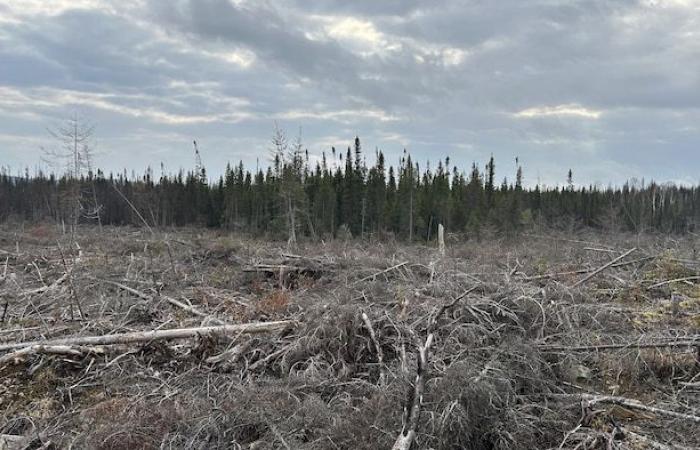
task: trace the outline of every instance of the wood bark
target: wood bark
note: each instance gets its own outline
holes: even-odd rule
[[[31,341],[0,344],[0,351],[16,350],[37,345],[53,346],[66,345],[78,345],[87,346],[106,345],[138,343],[162,340],[185,339],[200,336],[210,336],[218,334],[228,335],[238,333],[260,333],[283,330],[296,325],[297,321],[287,320],[282,321],[256,322],[242,324],[160,330],[153,330],[95,336],[79,336],[40,341]]]
[[[638,349],[649,348],[672,348],[700,346],[700,335],[674,340],[663,340],[644,342],[635,342],[615,344],[608,344],[577,346],[553,345],[545,345],[539,346],[539,350],[545,352],[590,352],[610,350]]]
[[[465,291],[448,304],[443,305],[432,318],[428,327],[428,331],[425,342],[417,344],[418,353],[417,358],[417,372],[413,388],[409,396],[409,400],[404,408],[403,425],[402,429],[391,450],[410,450],[417,433],[423,400],[423,396],[428,375],[428,362],[429,351],[434,341],[439,318],[446,310],[452,308],[462,299],[478,287],[478,285]]]

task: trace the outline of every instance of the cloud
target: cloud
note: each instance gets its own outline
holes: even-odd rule
[[[22,91],[4,87],[0,87],[0,105],[8,112],[26,113],[30,117],[41,117],[35,110],[40,109],[58,109],[76,107],[84,107],[106,111],[137,118],[144,118],[157,123],[172,125],[220,122],[227,123],[234,123],[252,117],[252,115],[243,111],[235,111],[234,108],[247,105],[247,101],[239,99],[218,100],[223,103],[228,103],[232,108],[228,111],[211,114],[179,114],[168,112],[163,108],[151,105],[159,103],[182,104],[176,100],[165,100],[145,95],[119,95],[46,88],[40,88]]]
[[[690,0],[551,0],[476,2],[467,0],[423,2],[414,0],[308,2],[299,0],[89,0],[65,1],[19,0],[0,4],[0,135],[0,163],[21,167],[37,163],[31,136],[43,139],[44,127],[77,109],[97,124],[101,148],[114,155],[101,160],[110,169],[156,167],[163,158],[173,167],[191,165],[191,138],[197,138],[214,175],[230,160],[265,161],[273,122],[292,131],[301,128],[311,151],[319,153],[331,142],[342,144],[359,134],[367,149],[382,148],[394,162],[406,146],[419,161],[450,158],[462,168],[496,155],[499,174],[509,175],[515,155],[525,162],[525,178],[561,182],[571,166],[579,181],[619,182],[630,176],[665,179],[687,179],[700,171],[700,161],[694,157],[700,137],[700,3]],[[636,166],[624,169],[633,153]]]
[[[374,49],[387,47],[388,44],[384,35],[378,31],[372,22],[351,17],[335,17],[331,18],[326,18],[326,24],[324,29],[328,36],[343,41],[349,41],[351,44],[359,42],[361,46],[366,46]]]
[[[399,118],[388,114],[384,111],[372,109],[358,110],[323,110],[319,111],[303,110],[292,110],[281,113],[276,116],[276,118],[293,121],[300,121],[305,119],[337,121],[344,123],[354,123],[357,119],[372,120],[377,120],[381,122],[388,122],[401,120]]]
[[[568,105],[547,106],[537,107],[533,107],[522,110],[514,114],[515,117],[522,118],[532,118],[553,116],[558,117],[564,117],[569,116],[590,119],[599,119],[603,113],[602,111],[589,109],[576,104],[570,104]]]

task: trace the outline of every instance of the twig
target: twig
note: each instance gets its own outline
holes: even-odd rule
[[[80,256],[82,252],[79,253],[79,257],[74,261],[73,265],[69,268],[65,259],[63,251],[59,243],[57,241],[57,245],[68,281],[70,286],[71,300],[71,319],[73,319],[73,313],[72,304],[75,303],[79,313],[81,321],[85,318],[81,303],[78,297],[73,281],[72,273],[75,266],[80,260]]]
[[[56,280],[50,285],[46,286],[47,285],[32,290],[24,291],[23,294],[28,295],[40,294],[44,292],[49,291],[55,288],[66,280],[68,279],[68,272],[66,272]]]
[[[208,364],[216,364],[224,362],[231,363],[235,363],[242,354],[250,348],[253,341],[249,340],[244,342],[243,342],[236,345],[232,348],[221,353],[207,358],[205,361]]]
[[[369,318],[365,312],[362,312],[361,317],[370,334],[371,339],[376,349],[378,362],[380,371],[379,385],[383,385],[386,380],[386,375],[384,365],[383,351],[377,337],[371,322]]]
[[[282,444],[286,450],[291,450],[291,448],[285,440],[284,438],[277,428],[273,423],[269,422],[268,423],[269,425],[274,434]]]
[[[581,424],[578,424],[575,428],[567,432],[564,438],[561,443],[557,448],[559,450],[563,449],[565,444],[569,438],[570,437],[574,434],[581,428]]]
[[[391,271],[399,268],[407,264],[408,264],[408,260],[398,264],[381,271],[365,277],[359,280],[357,280],[353,283],[358,283],[369,280],[370,279],[376,278],[378,276]]]
[[[4,265],[3,274],[1,278],[0,276],[0,280],[4,281],[7,277],[8,266],[9,260],[9,256],[7,256],[5,260]]]
[[[192,306],[188,305],[173,298],[162,294],[158,296],[171,304],[187,311],[195,315],[202,317],[209,317],[209,315]],[[135,289],[118,282],[107,280],[98,280],[104,283],[111,284],[121,289],[131,293],[147,301],[151,301],[155,298],[146,294],[141,291]],[[222,323],[224,323],[217,319],[212,319]]]

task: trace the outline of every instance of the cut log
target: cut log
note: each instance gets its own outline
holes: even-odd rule
[[[21,360],[30,355],[37,354],[53,354],[73,356],[81,356],[87,354],[100,354],[104,353],[104,349],[97,347],[89,347],[66,345],[43,345],[42,344],[25,347],[0,357],[0,366],[10,362],[16,362]]]
[[[80,336],[55,339],[44,341],[34,341],[0,344],[0,351],[14,350],[39,345],[51,346],[70,345],[90,346],[139,343],[160,340],[185,339],[200,336],[211,336],[219,334],[226,335],[241,333],[247,334],[280,331],[295,326],[298,322],[291,320],[282,320],[284,321],[256,322],[242,324],[160,330],[154,330],[96,336]]]
[[[313,267],[300,266],[280,264],[258,264],[256,265],[243,268],[243,272],[250,273],[263,273],[269,276],[275,277],[278,276],[283,276],[289,274],[294,274],[300,276],[310,277],[315,278],[321,275],[322,269]]]
[[[581,401],[585,401],[588,406],[592,406],[598,404],[611,404],[621,406],[627,408],[667,417],[691,422],[700,424],[700,416],[673,411],[653,406],[648,406],[635,399],[617,396],[589,394],[585,393],[579,393],[575,394],[546,394],[547,398],[558,399],[572,399]]]

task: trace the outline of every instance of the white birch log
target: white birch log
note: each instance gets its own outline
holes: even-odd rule
[[[159,340],[185,339],[200,336],[210,336],[218,334],[225,335],[243,333],[247,334],[279,331],[296,325],[297,321],[287,320],[281,321],[257,322],[242,324],[160,330],[153,330],[95,336],[81,336],[62,338],[43,341],[33,341],[9,343],[0,345],[0,351],[16,350],[37,345],[52,346],[70,345],[91,346],[138,343]]]

